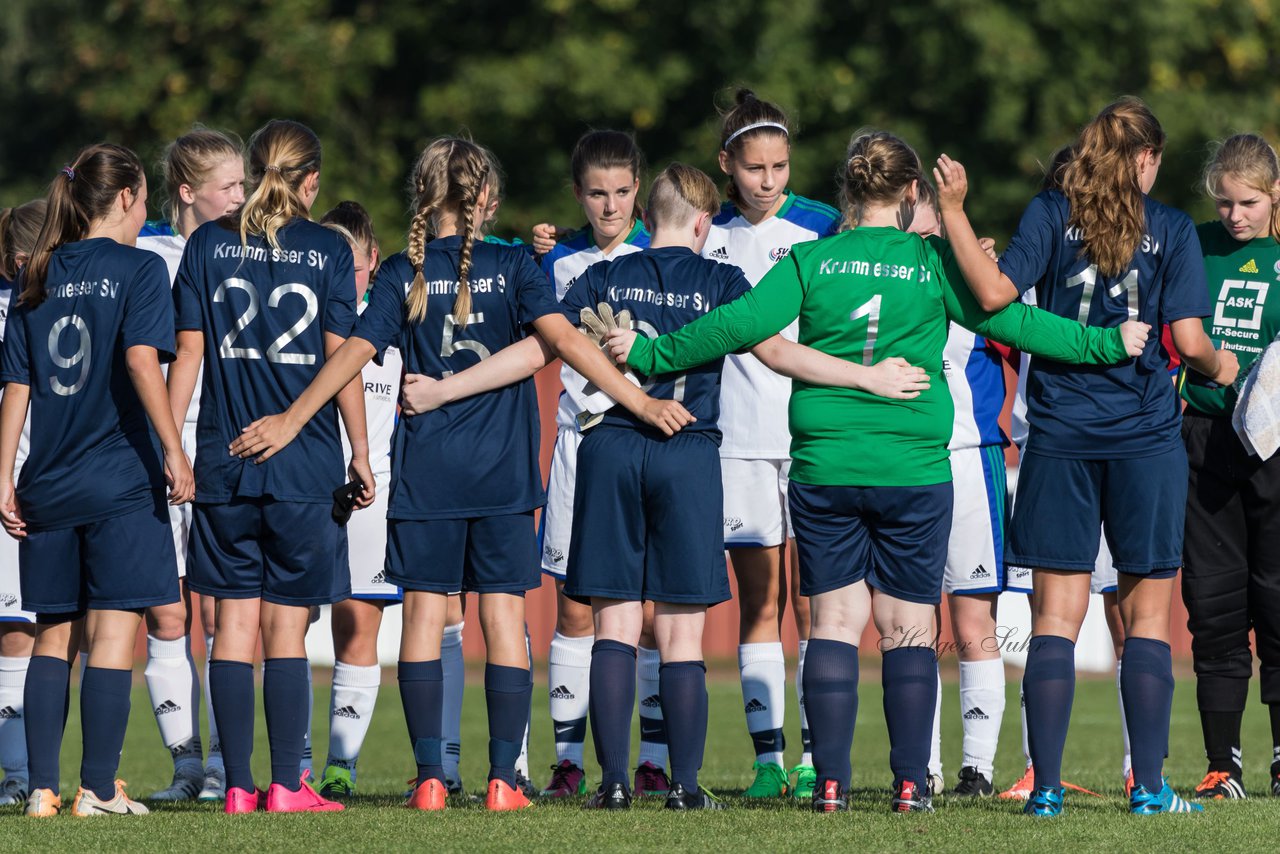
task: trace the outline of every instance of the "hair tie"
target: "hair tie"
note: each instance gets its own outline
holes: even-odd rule
[[[789,131],[786,126],[780,123],[772,121],[762,121],[751,123],[736,131],[727,138],[722,147],[726,151],[730,144],[739,136],[750,131],[762,128],[772,128],[780,131],[789,138]]]
[[[264,172],[274,172],[279,174],[282,173],[281,167],[273,164],[274,165],[268,165],[264,167]]]
[[[75,180],[76,174],[74,168],[68,166],[61,169],[61,173],[66,176],[69,182]]]

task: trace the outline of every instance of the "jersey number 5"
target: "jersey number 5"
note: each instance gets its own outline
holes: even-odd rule
[[[296,294],[303,299],[305,306],[303,314],[293,325],[278,336],[266,349],[266,360],[277,364],[316,365],[317,358],[315,354],[282,352],[292,341],[304,333],[317,318],[319,311],[319,301],[316,295],[307,285],[299,283],[289,283],[277,286],[270,294],[268,300],[268,308],[277,308],[287,295]],[[219,346],[219,357],[229,359],[263,359],[263,353],[258,348],[234,346],[237,340],[259,314],[260,302],[257,288],[249,280],[241,278],[230,278],[220,283],[212,298],[215,303],[227,301],[229,291],[234,288],[244,291],[248,297],[248,306],[237,319],[232,330],[225,335]]]
[[[442,358],[447,358],[462,349],[476,353],[479,360],[487,359],[491,354],[487,347],[478,341],[463,339],[455,340],[455,331],[458,326],[457,318],[452,314],[446,314],[442,334],[442,342],[440,354]],[[469,314],[466,319],[466,325],[470,326],[484,322],[484,313],[480,312],[475,314]],[[441,376],[450,376],[454,371],[445,371]]]

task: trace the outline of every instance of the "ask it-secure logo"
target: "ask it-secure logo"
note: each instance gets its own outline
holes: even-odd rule
[[[1244,280],[1224,280],[1216,304],[1213,322],[1216,327],[1222,328],[1254,331],[1260,329],[1262,317],[1270,283]]]

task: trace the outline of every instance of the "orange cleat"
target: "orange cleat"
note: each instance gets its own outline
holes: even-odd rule
[[[26,801],[25,808],[25,815],[29,817],[46,818],[58,815],[62,807],[61,797],[48,788],[39,788],[32,790]]]
[[[1022,777],[1007,789],[997,796],[1002,799],[1017,800],[1025,801],[1029,799],[1034,787],[1034,767],[1028,764]]]
[[[404,805],[410,809],[425,811],[438,811],[446,808],[447,788],[445,784],[437,779],[431,778],[417,784]]]
[[[307,770],[302,773],[300,780],[300,788],[296,791],[291,791],[282,784],[272,783],[266,794],[266,811],[272,813],[301,812],[316,812],[341,811],[345,808],[342,804],[327,800],[317,793],[307,782],[311,772]]]
[[[530,800],[517,788],[511,786],[501,780],[495,779],[489,781],[485,802],[486,809],[490,811],[512,811],[526,808],[531,806]]]

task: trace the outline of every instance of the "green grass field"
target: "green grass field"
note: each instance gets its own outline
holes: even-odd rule
[[[66,816],[40,821],[23,819],[17,807],[0,808],[0,844],[5,851],[221,852],[225,851],[456,850],[569,851],[615,850],[820,851],[835,847],[875,851],[929,850],[965,852],[1091,850],[1125,851],[1272,850],[1280,824],[1280,800],[1265,796],[1270,739],[1263,708],[1252,704],[1245,720],[1246,785],[1256,796],[1248,802],[1211,804],[1204,815],[1139,818],[1128,816],[1120,790],[1119,765],[1121,744],[1113,681],[1101,679],[1079,681],[1065,763],[1066,779],[1106,795],[1101,799],[1068,792],[1067,814],[1054,821],[1035,821],[1020,814],[1018,805],[992,799],[974,802],[938,799],[934,816],[899,816],[888,813],[888,749],[877,671],[864,670],[854,754],[854,805],[848,814],[819,817],[793,801],[747,804],[736,796],[750,781],[751,754],[733,669],[720,665],[712,669],[710,729],[703,781],[732,807],[720,814],[668,814],[653,803],[641,803],[628,814],[587,813],[579,803],[540,804],[519,814],[487,814],[478,803],[456,803],[444,814],[411,813],[399,805],[412,762],[394,681],[385,683],[360,765],[360,794],[343,814],[224,817],[218,805],[159,806],[150,817],[83,821]],[[159,741],[144,687],[138,684],[121,770],[135,797],[167,785],[172,765]],[[1198,781],[1204,770],[1192,681],[1183,678],[1176,693],[1168,775],[1184,793]],[[482,693],[477,672],[469,677],[464,718],[463,777],[469,791],[483,787],[486,728]],[[1009,784],[1022,770],[1015,671],[1011,671],[1010,692],[996,771],[997,788]],[[950,682],[944,692],[943,743],[947,778],[953,783],[960,757],[960,725],[956,687]],[[544,692],[534,702],[532,762],[537,783],[543,783],[553,758]],[[64,798],[74,794],[80,753],[78,717],[74,700],[62,765]],[[316,671],[315,753],[318,771],[327,740],[328,672]],[[260,710],[254,768],[260,783],[269,780],[267,746]],[[788,736],[799,742],[794,708],[788,716]],[[787,751],[789,760],[798,759],[798,744]],[[954,674],[954,660],[944,663],[944,673]]]

